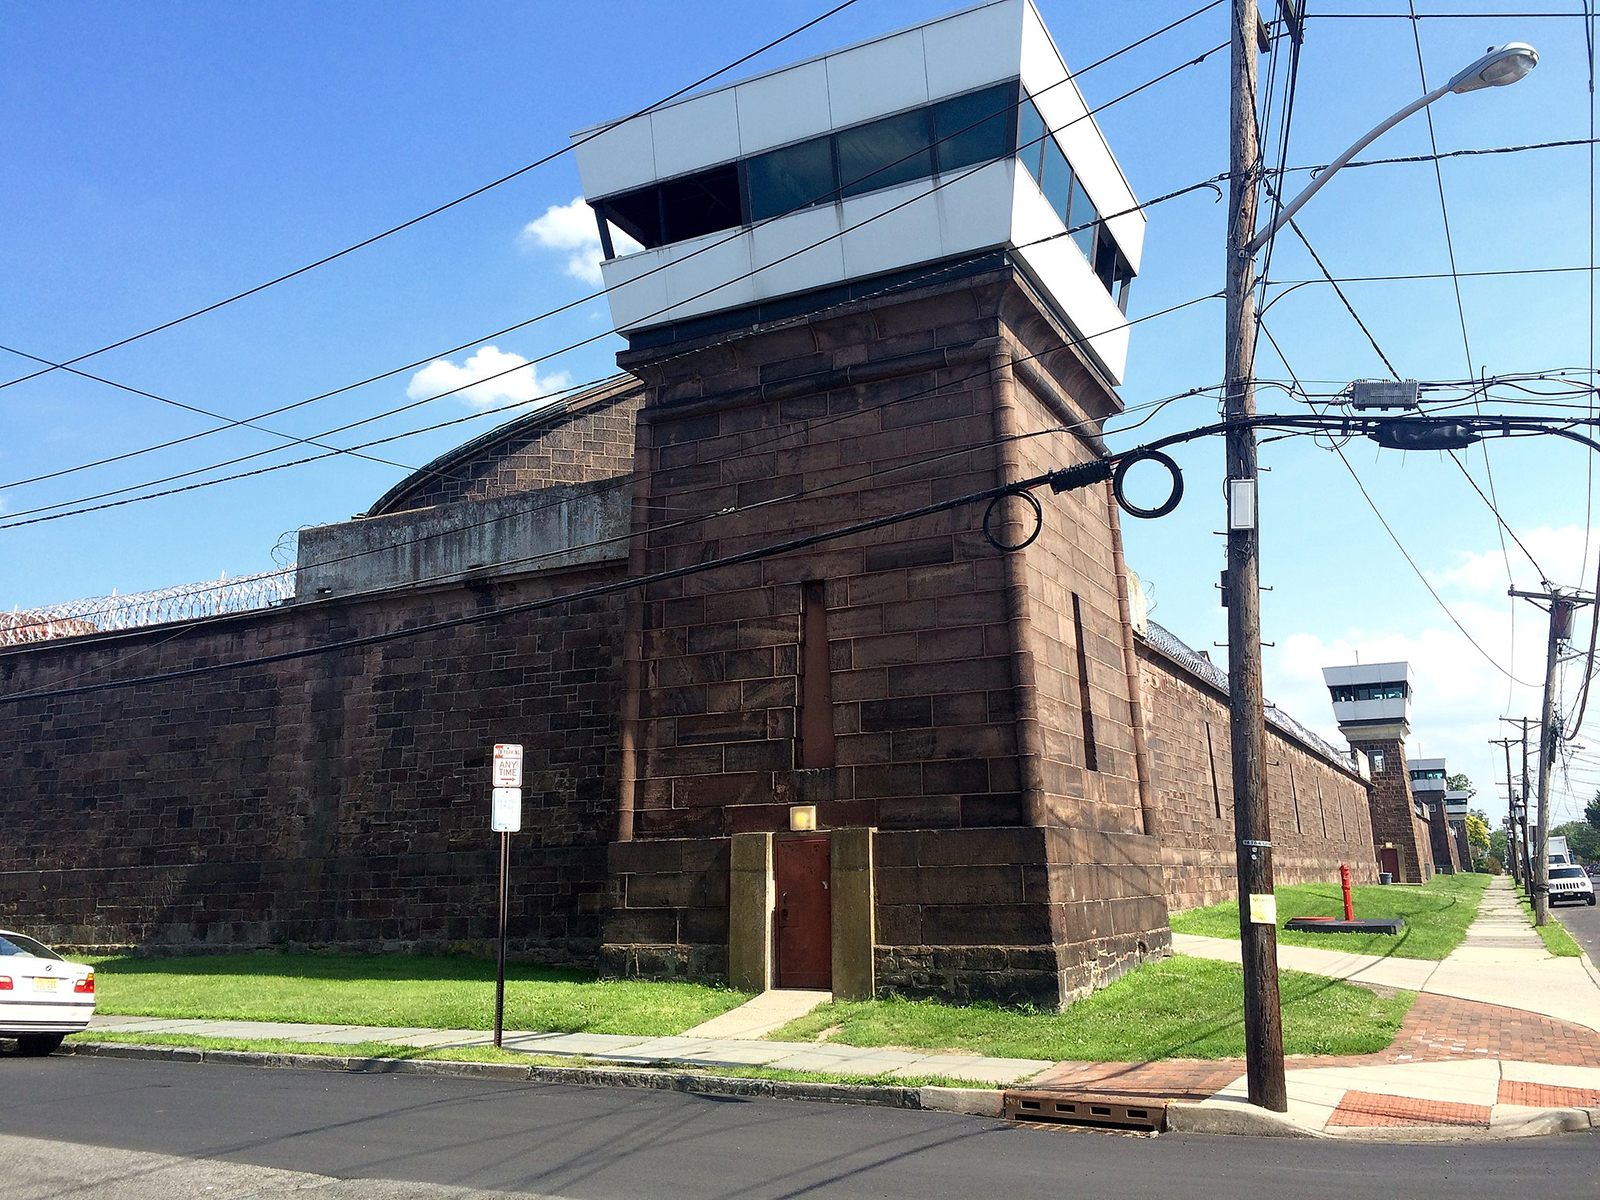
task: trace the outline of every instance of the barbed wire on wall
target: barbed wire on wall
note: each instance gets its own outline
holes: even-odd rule
[[[0,646],[13,646],[78,635],[134,628],[265,608],[292,599],[295,594],[295,569],[291,566],[229,578],[223,573],[217,580],[172,586],[129,594],[86,598],[0,614]]]

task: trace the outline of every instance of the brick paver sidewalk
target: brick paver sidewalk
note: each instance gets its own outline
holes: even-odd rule
[[[1332,1132],[1361,1128],[1434,1126],[1474,1131],[1515,1123],[1542,1109],[1600,1109],[1600,1035],[1592,1028],[1538,1012],[1446,994],[1421,993],[1391,1046],[1376,1054],[1349,1056],[1292,1056],[1285,1061],[1290,1083],[1291,1119],[1303,1127]],[[1209,1061],[1173,1060],[1149,1063],[1059,1063],[1030,1082],[1030,1088],[1181,1100],[1242,1099],[1243,1059]],[[1459,975],[1483,974],[1495,999],[1529,995],[1530,1007],[1552,1007],[1531,976],[1520,989],[1506,982],[1514,958],[1549,960],[1537,935],[1526,925],[1504,880],[1491,886],[1461,948],[1444,961]],[[1580,1019],[1594,1022],[1578,996]]]

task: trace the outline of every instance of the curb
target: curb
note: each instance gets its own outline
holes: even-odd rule
[[[1002,1114],[1002,1093],[998,1090],[784,1081],[640,1068],[521,1066],[511,1064],[419,1059],[390,1059],[206,1049],[125,1043],[74,1042],[64,1045],[58,1053],[100,1057],[381,1074],[401,1074],[496,1080],[576,1086],[641,1088],[692,1094],[832,1102],[938,1112],[999,1119]]]
[[[1533,1110],[1492,1119],[1488,1126],[1432,1125],[1377,1127],[1351,1127],[1333,1130],[1313,1130],[1297,1124],[1285,1115],[1259,1108],[1240,1101],[1169,1101],[1166,1131],[1223,1135],[1298,1138],[1355,1142],[1406,1143],[1505,1140],[1600,1129],[1600,1108]]]
[[[1240,1102],[1184,1101],[1172,1100],[1166,1104],[1166,1132],[1175,1132],[1241,1136],[1297,1138],[1322,1138],[1328,1136],[1296,1124],[1285,1115]]]
[[[98,1057],[375,1074],[397,1074],[522,1082],[571,1086],[636,1088],[692,1094],[865,1105],[1003,1120],[1004,1094],[1001,1090],[784,1081],[633,1067],[561,1067],[421,1059],[392,1059],[205,1049],[128,1043],[75,1042],[64,1045],[57,1053]],[[1328,1140],[1351,1142],[1451,1142],[1512,1139],[1600,1129],[1600,1108],[1536,1109],[1500,1116],[1486,1128],[1467,1126],[1354,1127],[1332,1131],[1309,1129],[1286,1116],[1236,1100],[1167,1101],[1164,1132]]]

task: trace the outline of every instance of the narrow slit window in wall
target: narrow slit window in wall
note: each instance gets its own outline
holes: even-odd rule
[[[799,688],[800,706],[798,725],[799,743],[799,766],[803,769],[829,768],[835,766],[835,736],[831,695],[831,674],[824,584],[820,580],[802,583],[800,670]]]
[[[1220,790],[1216,767],[1216,760],[1211,726],[1209,722],[1205,722],[1208,757],[1216,818],[1220,820],[1223,816],[1220,796]]]
[[[1291,793],[1291,798],[1294,814],[1297,835],[1303,832],[1301,813],[1296,782],[1292,766],[1287,767]]]
[[[1073,615],[1080,697],[1080,710],[1082,722],[1085,767],[1091,771],[1098,771],[1098,757],[1094,733],[1090,683],[1088,677],[1088,657],[1086,652],[1081,600],[1077,593],[1072,593]]]

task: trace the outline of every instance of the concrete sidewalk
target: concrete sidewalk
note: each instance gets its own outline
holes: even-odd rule
[[[898,1079],[938,1076],[997,1087],[1032,1077],[1053,1064],[1048,1060],[982,1057],[975,1055],[851,1047],[832,1043],[792,1043],[737,1037],[674,1036],[652,1038],[594,1034],[562,1034],[505,1030],[501,1048],[529,1054],[581,1058],[638,1066],[757,1067],[852,1076],[887,1076]],[[289,1041],[343,1047],[366,1041],[420,1049],[492,1046],[492,1033],[479,1030],[437,1030],[217,1020],[195,1020],[96,1015],[89,1032],[180,1034],[197,1037]]]
[[[1440,964],[1280,946],[1280,966],[1359,983],[1421,992],[1393,1045],[1374,1055],[1289,1059],[1289,1112],[1272,1114],[1247,1103],[1242,1061],[1167,1060],[1149,1063],[1085,1063],[760,1040],[763,1035],[828,998],[826,993],[770,992],[679,1037],[657,1037],[505,1031],[504,1050],[636,1067],[681,1068],[755,1067],[896,1080],[936,1076],[1048,1098],[1126,1096],[1165,1106],[1168,1128],[1195,1132],[1390,1139],[1501,1137],[1600,1127],[1600,987],[1578,960],[1554,960],[1520,912],[1507,880],[1496,879],[1461,947]],[[214,1038],[278,1039],[340,1048],[366,1041],[416,1048],[488,1046],[493,1038],[487,1031],[172,1019],[98,1015],[90,1032],[177,1034]],[[1002,1094],[993,1090],[954,1093],[939,1102],[955,1111],[999,1116]],[[1177,935],[1180,952],[1238,962],[1238,943]],[[889,1089],[877,1087],[831,1097],[867,1101]]]
[[[1278,946],[1279,967],[1360,983],[1415,991],[1533,1012],[1600,1032],[1600,982],[1583,958],[1557,958],[1550,954],[1522,912],[1509,878],[1493,878],[1462,944],[1443,961],[1371,956],[1282,944]],[[1236,940],[1173,934],[1174,952],[1235,963],[1240,962],[1240,943]]]

